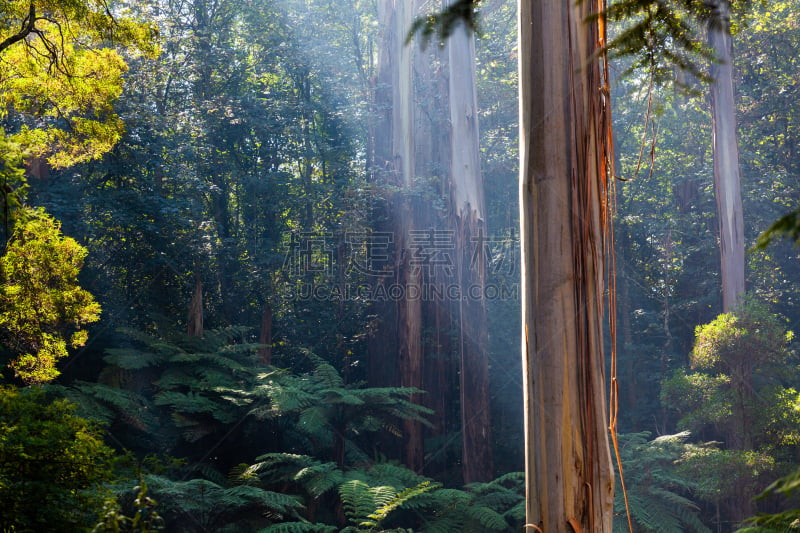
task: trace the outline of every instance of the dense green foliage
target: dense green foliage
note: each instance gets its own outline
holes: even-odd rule
[[[85,344],[88,336],[84,326],[99,319],[100,308],[91,295],[79,286],[77,279],[87,251],[73,239],[62,235],[58,223],[40,211],[29,210],[20,214],[4,254],[0,258],[0,336],[11,359],[9,366],[14,370],[15,376],[27,384],[49,382],[59,374],[55,363],[68,355],[67,347],[77,348]]]
[[[18,390],[4,386],[0,391],[0,516],[0,529],[19,533],[79,531],[89,532],[95,524],[106,500],[111,497],[100,485],[113,479],[111,460],[113,451],[103,443],[102,436],[95,425],[74,415],[74,406],[65,400],[49,401],[41,391],[36,389]]]

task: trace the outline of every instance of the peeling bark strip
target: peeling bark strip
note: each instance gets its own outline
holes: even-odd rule
[[[745,291],[745,257],[743,214],[733,83],[733,50],[730,29],[730,4],[728,0],[715,0],[712,4],[712,16],[709,22],[709,45],[719,62],[712,65],[711,102],[713,146],[714,183],[720,235],[721,275],[724,313],[731,311]]]
[[[571,0],[519,0],[521,226],[523,318],[523,354],[528,532],[571,533],[578,531],[601,533],[611,532],[614,481],[608,442],[602,330],[605,250],[608,236],[607,217],[607,182],[611,159],[610,112],[604,93],[604,74],[597,54],[604,37],[600,22],[586,23],[588,14],[602,10],[602,0],[575,2]]]

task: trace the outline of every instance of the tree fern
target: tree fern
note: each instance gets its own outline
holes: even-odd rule
[[[354,524],[348,531],[379,531],[382,523],[386,520],[388,516],[402,507],[411,500],[440,486],[429,481],[422,482],[415,486],[398,491],[395,487],[387,486],[371,486],[365,482],[358,479],[353,479],[340,485],[339,493],[343,503],[343,508],[350,522]]]
[[[433,533],[456,530],[466,533],[477,533],[495,531],[510,531],[519,529],[524,519],[524,481],[520,483],[520,473],[508,475],[488,483],[472,483],[464,490],[444,489],[430,493],[430,500],[425,502],[431,510],[430,515],[426,519],[422,532]]]
[[[368,515],[368,520],[363,521],[360,525],[376,528],[394,511],[404,506],[411,500],[426,492],[439,488],[441,484],[424,481],[413,487],[407,488],[395,494],[389,499],[384,501],[384,498],[376,498],[375,503],[380,505],[375,511]]]
[[[127,370],[140,370],[147,367],[156,366],[164,362],[166,358],[164,354],[153,351],[135,349],[131,348],[113,348],[107,350],[105,359],[108,363]]]
[[[167,523],[169,531],[194,531],[198,526],[204,530],[220,531],[223,527],[232,522],[243,523],[247,520],[266,526],[265,518],[271,520],[278,521],[294,515],[302,509],[302,504],[296,497],[265,490],[256,486],[246,484],[242,485],[224,486],[208,480],[196,478],[187,481],[175,480],[155,475],[148,475],[144,477],[150,492],[159,503],[160,513]]]
[[[308,456],[283,453],[274,453],[261,456],[256,459],[260,462],[250,466],[247,472],[257,474],[263,482],[272,485],[289,481],[298,484],[306,490],[312,497],[316,498],[337,487],[346,480],[344,475],[334,462],[322,462]]]
[[[662,533],[693,531],[699,533],[711,533],[699,518],[699,508],[689,497],[697,487],[690,477],[683,474],[678,464],[687,450],[688,432],[660,437],[652,441],[647,440],[649,433],[620,435],[620,450],[628,495],[628,501],[631,517],[638,530]],[[614,510],[616,517],[613,531],[621,533],[628,530],[625,505],[619,485],[615,494]]]

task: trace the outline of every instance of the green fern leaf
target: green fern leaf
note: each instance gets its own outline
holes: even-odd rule
[[[261,530],[257,533],[335,533],[339,530],[337,527],[321,524],[315,524],[307,522],[283,522],[285,523],[275,524]]]
[[[390,491],[384,490],[376,494],[375,502],[379,507],[367,517],[374,521],[375,526],[379,525],[390,513],[400,508],[410,500],[426,492],[434,490],[442,486],[426,481],[419,484],[414,487],[405,489],[399,493],[394,494],[394,488]],[[379,487],[375,489],[386,489],[389,487]],[[385,498],[391,494],[388,499]]]
[[[356,479],[342,483],[339,487],[339,493],[342,500],[344,510],[346,515],[351,522],[355,524],[360,524],[376,507],[373,494],[368,484],[363,481]]]
[[[467,517],[472,520],[478,522],[485,531],[504,531],[509,527],[504,518],[504,517],[492,509],[487,507],[479,506],[469,506],[466,510]]]
[[[165,355],[156,351],[147,351],[125,348],[112,348],[106,350],[104,359],[107,363],[129,370],[140,370],[145,368],[162,364],[167,359]]]

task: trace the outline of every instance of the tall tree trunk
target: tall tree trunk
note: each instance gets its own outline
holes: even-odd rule
[[[719,62],[712,65],[711,101],[713,145],[714,180],[719,222],[723,311],[728,312],[734,307],[745,290],[745,257],[743,215],[733,82],[733,52],[730,28],[730,4],[728,0],[712,0],[712,16],[709,22],[709,45]]]
[[[450,167],[450,198],[451,212],[455,219],[455,240],[458,283],[461,289],[461,297],[459,301],[459,346],[461,370],[460,377],[462,437],[462,467],[464,483],[487,481],[493,477],[493,467],[490,428],[488,341],[485,303],[483,297],[485,285],[485,225],[483,184],[480,166],[477,99],[475,77],[475,52],[473,38],[462,21],[453,31],[448,42],[450,74],[449,83],[452,161]]]
[[[524,403],[526,444],[527,533],[611,532],[614,481],[608,443],[603,348],[601,319],[603,310],[606,194],[610,120],[604,73],[596,54],[605,39],[599,22],[586,23],[589,14],[602,8],[598,1],[519,0],[521,114],[520,119],[521,215]]]
[[[415,229],[415,211],[411,195],[404,194],[413,186],[415,176],[414,103],[413,66],[414,46],[405,46],[406,30],[411,27],[416,11],[417,0],[386,0],[379,3],[379,15],[384,32],[384,48],[379,83],[383,82],[391,87],[391,112],[386,118],[391,140],[387,143],[376,142],[376,159],[383,160],[384,185],[389,185],[401,192],[395,193],[390,210],[395,247],[395,280],[409,295],[409,287],[421,288],[422,283],[421,270],[413,265],[413,251],[409,244],[409,238]],[[402,298],[397,303],[395,329],[400,386],[421,388],[423,372],[422,329],[421,299]],[[422,426],[416,421],[404,421],[404,463],[413,470],[421,471],[424,459]]]
[[[271,306],[268,302],[263,305],[259,336],[259,343],[261,346],[258,350],[258,358],[261,363],[265,365],[271,365],[272,347],[272,337],[273,311]]]
[[[203,284],[199,275],[195,275],[195,285],[193,295],[189,306],[187,335],[195,337],[202,337],[204,332],[203,317]]]
[[[745,257],[743,216],[736,116],[733,81],[734,61],[732,39],[730,31],[730,0],[711,0],[712,15],[708,24],[709,45],[718,62],[713,64],[711,71],[712,81],[710,89],[712,122],[714,182],[719,224],[723,312],[731,312],[745,292]],[[731,519],[741,521],[753,513],[752,499],[755,495],[753,488],[742,486],[737,488],[731,502]],[[746,411],[743,393],[744,383],[734,374],[734,413],[741,421],[746,422]],[[730,435],[729,444],[734,449],[750,450],[752,445],[746,433]]]

